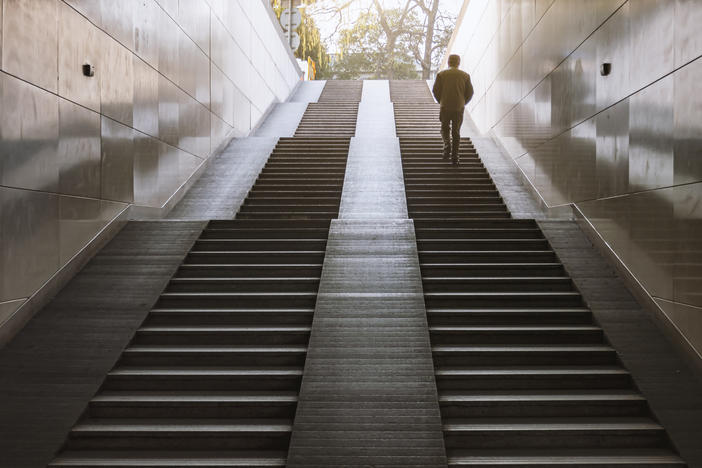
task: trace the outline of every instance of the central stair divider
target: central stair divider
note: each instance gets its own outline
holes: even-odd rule
[[[348,163],[338,220],[332,221],[288,460],[288,467],[378,466],[393,467],[447,467],[421,282],[414,228],[407,216],[398,139],[394,136],[394,125],[387,81],[365,81],[359,119],[373,115],[373,126],[360,121],[350,145]]]

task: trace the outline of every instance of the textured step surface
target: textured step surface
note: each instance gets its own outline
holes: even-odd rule
[[[683,466],[663,428],[652,415],[644,398],[637,390],[558,258],[533,220],[513,220],[469,139],[461,140],[460,167],[452,166],[442,156],[442,142],[439,136],[438,105],[432,103],[423,84],[391,84],[395,106],[396,127],[402,153],[408,212],[415,222],[442,419],[449,466]],[[400,98],[404,94],[413,96],[415,100]]]
[[[82,419],[72,428],[63,451],[52,466],[285,466],[325,251],[329,225],[338,212],[350,138],[317,138],[313,131],[311,136],[279,139],[234,220],[220,220],[209,223],[104,382],[100,391],[92,398]],[[300,124],[318,128],[320,115],[309,112],[325,106],[311,103]],[[348,105],[347,119],[355,129],[355,106]]]

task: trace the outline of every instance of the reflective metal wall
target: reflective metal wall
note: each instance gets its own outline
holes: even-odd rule
[[[229,135],[247,135],[271,103],[286,99],[299,78],[299,71],[265,0],[0,0],[0,324],[95,236],[130,205],[161,207],[179,188]],[[94,77],[84,77],[82,68],[87,62],[95,67]]]
[[[695,0],[468,0],[450,51],[463,55],[463,66],[473,77],[477,93],[468,110],[482,131],[492,130],[548,205],[575,204],[691,344],[702,354],[702,95],[699,84],[702,80],[702,2]],[[611,74],[603,76],[600,71],[602,63],[611,63]]]

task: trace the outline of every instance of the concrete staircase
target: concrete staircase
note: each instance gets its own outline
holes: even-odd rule
[[[400,138],[409,216],[414,219],[447,453],[450,467],[537,467],[547,466],[580,467],[680,467],[684,465],[611,346],[534,219],[513,219],[468,138],[463,140],[460,154],[461,164],[457,169],[442,157],[442,143],[438,135],[438,105],[427,103],[413,104],[400,102],[395,104],[397,131]],[[427,87],[420,82],[412,95],[421,95]],[[390,86],[397,92],[408,89],[405,83]]]
[[[62,450],[49,466],[53,467],[285,467],[331,218],[337,218],[350,138],[281,138],[235,219],[210,221],[178,270],[69,435]],[[312,126],[322,125],[314,105],[305,114]]]

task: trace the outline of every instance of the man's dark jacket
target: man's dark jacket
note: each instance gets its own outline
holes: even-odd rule
[[[452,67],[438,73],[433,86],[433,95],[440,104],[442,110],[453,112],[463,112],[465,105],[469,102],[472,97],[474,92],[469,75],[460,69]]]

